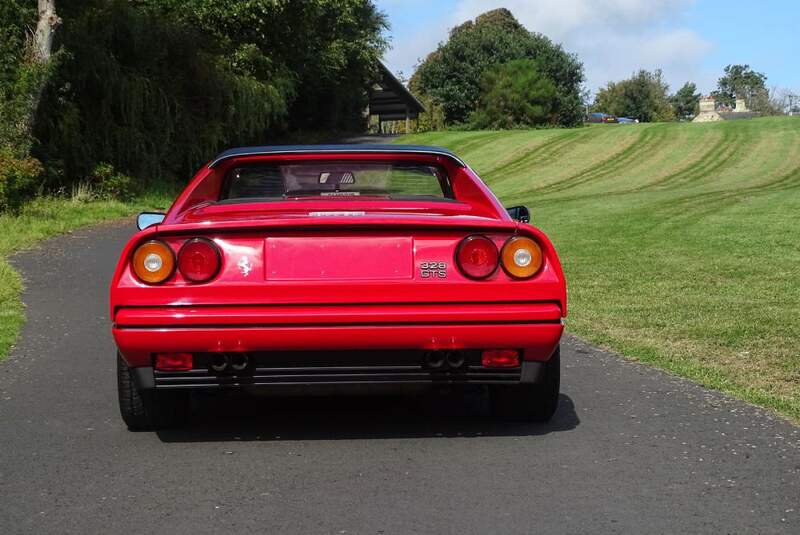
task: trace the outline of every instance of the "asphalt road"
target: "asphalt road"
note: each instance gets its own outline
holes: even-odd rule
[[[800,533],[800,432],[764,411],[568,339],[564,345],[563,393],[558,414],[549,426],[498,424],[487,417],[486,400],[478,392],[462,404],[445,397],[333,399],[205,399],[198,402],[196,417],[185,430],[156,433],[128,433],[119,417],[116,400],[114,347],[109,328],[107,287],[119,252],[134,224],[107,226],[52,240],[13,260],[26,278],[29,321],[11,358],[0,365],[0,533],[416,533]]]

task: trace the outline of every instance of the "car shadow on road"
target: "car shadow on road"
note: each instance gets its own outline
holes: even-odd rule
[[[203,397],[195,401],[191,420],[182,428],[158,431],[158,437],[164,442],[280,441],[287,440],[338,440],[404,438],[535,436],[574,429],[580,422],[572,399],[564,393],[560,395],[558,411],[548,424],[538,424],[501,421],[491,416],[486,392],[475,392],[463,397],[430,394],[417,397],[373,397],[264,398],[235,395],[218,395]]]

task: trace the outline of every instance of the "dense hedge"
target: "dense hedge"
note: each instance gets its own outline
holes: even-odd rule
[[[150,180],[178,177],[183,179],[218,151],[232,145],[279,141],[286,132],[301,130],[352,130],[362,127],[366,92],[375,76],[377,61],[384,49],[385,20],[370,0],[136,0],[73,0],[56,3],[63,23],[56,33],[55,54],[47,71],[38,68],[26,52],[26,36],[37,20],[33,1],[0,0],[0,145],[6,157],[28,162],[31,155],[44,164],[28,182],[45,191],[65,188],[77,182],[94,181],[100,168],[106,177],[135,177],[136,187]],[[44,80],[44,91],[31,128],[30,114],[33,90]]]

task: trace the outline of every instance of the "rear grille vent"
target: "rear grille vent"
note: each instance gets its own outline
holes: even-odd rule
[[[156,388],[210,388],[252,386],[298,385],[415,384],[498,384],[520,382],[521,368],[501,369],[487,369],[480,366],[480,351],[463,351],[464,363],[458,370],[448,369],[432,370],[424,365],[425,351],[393,351],[375,352],[353,351],[349,352],[304,352],[248,353],[251,364],[245,371],[229,370],[220,374],[211,369],[212,354],[200,354],[195,356],[195,369],[185,372],[155,372]]]

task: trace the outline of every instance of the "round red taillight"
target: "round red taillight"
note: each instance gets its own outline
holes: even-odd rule
[[[488,238],[480,235],[469,236],[460,242],[456,252],[456,264],[465,276],[475,279],[483,279],[492,275],[497,269],[499,262],[499,252],[494,242]]]
[[[184,243],[178,254],[178,269],[182,276],[190,282],[199,283],[207,282],[217,274],[221,265],[221,256],[218,248],[212,241],[202,238],[195,238]]]

